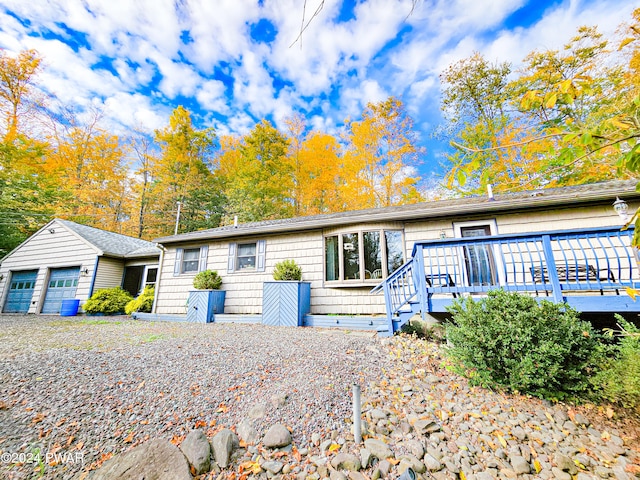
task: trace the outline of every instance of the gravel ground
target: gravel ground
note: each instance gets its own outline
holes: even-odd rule
[[[233,426],[248,417],[252,408],[265,404],[264,416],[255,422],[258,432],[263,433],[274,423],[281,421],[292,429],[295,443],[305,445],[312,432],[324,433],[343,428],[351,410],[351,392],[354,382],[365,387],[391,367],[391,362],[382,354],[374,333],[351,332],[305,328],[282,328],[257,325],[221,324],[151,323],[131,321],[126,317],[63,319],[59,317],[1,315],[0,320],[0,452],[14,454],[13,461],[0,463],[0,474],[10,478],[26,478],[38,465],[33,464],[34,452],[80,453],[83,462],[65,461],[56,466],[45,465],[46,477],[65,478],[111,453],[117,453],[151,436],[180,437],[196,426],[214,431],[219,425]],[[276,408],[271,402],[271,398],[287,395],[286,405]],[[23,466],[12,465],[21,452],[29,457]]]
[[[363,387],[363,421],[365,437],[380,439],[392,449],[395,460],[381,478],[394,478],[409,465],[420,473],[419,478],[454,479],[526,478],[561,479],[633,478],[640,470],[637,419],[605,407],[563,405],[475,388],[445,369],[437,346],[410,337],[378,338],[373,333],[305,328],[279,328],[256,325],[163,323],[135,322],[126,317],[90,318],[0,316],[0,478],[69,478],[94,468],[109,457],[155,437],[179,442],[192,429],[201,428],[210,439],[221,427],[233,427],[249,417],[261,436],[274,423],[285,423],[293,432],[293,442],[304,457],[287,462],[288,478],[343,478],[329,465],[337,451],[363,458],[367,450],[354,443],[350,428],[352,384]],[[260,448],[237,451],[237,463],[269,459],[269,453]],[[351,479],[378,478],[383,462],[349,475]],[[35,462],[49,453],[46,463]],[[273,457],[283,461],[285,451]],[[227,478],[233,467],[218,478]]]

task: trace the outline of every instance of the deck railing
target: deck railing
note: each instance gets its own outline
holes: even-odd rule
[[[635,287],[638,280],[637,250],[630,245],[634,230],[615,228],[597,228],[576,230],[421,241],[415,243],[411,259],[371,292],[384,289],[387,313],[390,319],[405,311],[414,310],[417,303],[421,312],[431,312],[434,296],[445,296],[451,299],[463,294],[480,294],[499,288],[511,291],[529,292],[534,295],[545,296],[556,302],[564,302],[569,295],[619,295],[627,287]]]

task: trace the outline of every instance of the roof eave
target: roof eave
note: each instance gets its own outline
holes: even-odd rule
[[[628,189],[606,191],[596,191],[568,192],[564,194],[555,194],[551,197],[545,197],[542,190],[540,194],[514,199],[499,199],[489,200],[485,198],[480,202],[473,198],[466,199],[469,203],[439,206],[432,204],[426,209],[415,208],[415,210],[400,212],[394,210],[382,209],[361,214],[345,212],[345,216],[340,219],[332,218],[329,224],[326,218],[319,218],[311,217],[290,223],[274,224],[245,228],[241,225],[232,229],[217,231],[208,230],[158,238],[153,241],[165,245],[175,243],[188,243],[201,240],[220,239],[232,237],[260,235],[266,233],[285,233],[295,231],[321,229],[330,226],[345,225],[368,222],[401,221],[411,221],[425,219],[434,219],[444,217],[457,217],[497,211],[516,211],[526,209],[539,209],[552,206],[561,207],[570,201],[572,205],[598,204],[608,201],[615,195],[623,195],[627,198],[631,197],[640,198],[640,192]]]

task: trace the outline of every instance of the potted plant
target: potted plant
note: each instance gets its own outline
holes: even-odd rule
[[[210,270],[206,270],[198,273],[194,278],[193,285],[196,290],[190,291],[188,299],[187,322],[207,323],[215,321],[215,314],[223,313],[225,297],[226,292],[220,289],[223,281],[216,271]]]
[[[264,324],[286,326],[302,326],[303,318],[310,310],[310,282],[302,282],[302,270],[292,258],[275,264],[273,274],[274,282],[263,282],[263,309],[262,320]]]

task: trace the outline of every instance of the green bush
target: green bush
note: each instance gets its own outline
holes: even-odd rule
[[[199,272],[194,278],[193,283],[194,288],[201,290],[219,290],[222,284],[222,280],[217,271],[209,270]]]
[[[273,276],[274,280],[279,281],[300,281],[302,278],[302,269],[296,264],[295,260],[290,259],[288,260],[284,260],[276,264],[273,272]]]
[[[128,302],[125,307],[125,314],[130,315],[135,312],[141,312],[150,313],[152,309],[154,297],[154,288],[151,286],[147,286],[140,295],[136,298]]]
[[[451,345],[447,352],[455,371],[470,378],[471,383],[491,388],[500,388],[550,399],[558,399],[577,396],[590,391],[590,377],[603,357],[603,348],[596,333],[588,322],[580,320],[577,312],[568,306],[547,301],[538,302],[530,296],[497,290],[489,292],[488,297],[476,301],[470,297],[458,300],[448,309],[454,316],[446,327],[446,336]]]
[[[97,290],[84,304],[82,307],[86,313],[93,313],[113,314],[125,312],[126,304],[134,298],[127,292],[118,287],[114,288]]]
[[[615,332],[619,337],[619,342],[614,348],[614,355],[594,379],[594,385],[600,389],[602,397],[612,402],[617,403],[626,408],[631,408],[640,414],[640,329],[620,316],[616,315],[620,332]]]

